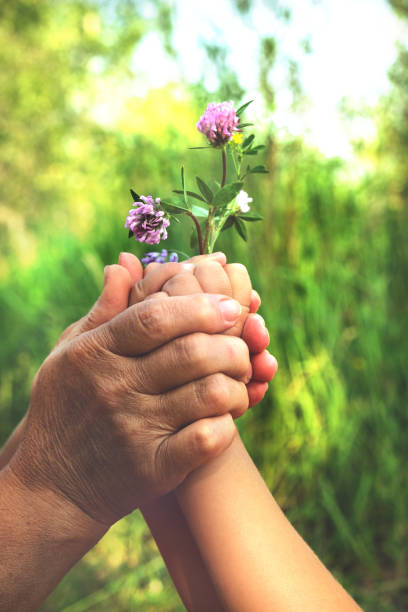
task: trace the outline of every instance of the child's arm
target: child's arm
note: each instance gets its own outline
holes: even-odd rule
[[[270,610],[286,612],[291,610],[314,611],[320,608],[326,611],[336,611],[359,610],[358,606],[331,575],[287,520],[270,493],[237,434],[231,446],[221,456],[192,474],[176,493],[179,505],[187,521],[224,608],[230,611],[251,612]],[[213,282],[216,276],[210,275],[208,284],[201,282],[207,292],[220,292],[220,286]],[[239,295],[244,286],[235,277],[234,298],[243,300],[245,296]]]
[[[178,591],[188,609],[195,612],[211,610],[215,612],[225,609],[218,597],[185,519],[179,507],[174,493],[164,497],[141,509],[155,539]],[[218,291],[230,295],[234,292],[229,277],[219,265],[211,265],[206,257],[206,263],[196,267],[196,278],[191,275],[171,275],[172,266],[157,266],[155,272],[138,285],[132,293],[132,302],[144,299],[149,293],[157,291],[163,287],[170,295],[202,291],[199,281],[205,285],[211,281]],[[251,404],[257,403],[263,396],[267,383],[272,377],[276,369],[276,361],[263,351],[270,341],[266,330],[254,316],[248,320],[243,336],[249,347],[251,352],[258,355],[258,366],[254,365],[254,376],[260,382],[252,381],[249,385],[249,394],[252,400]],[[247,276],[246,271],[240,266],[229,267],[230,275],[234,276],[234,269],[241,281],[243,272]],[[132,257],[127,255],[119,261],[132,273]],[[252,310],[259,308],[259,299],[252,297],[251,302]],[[249,296],[250,284],[246,282]],[[163,282],[171,276],[169,282]]]
[[[351,611],[360,609],[323,565],[288,521],[270,493],[237,434],[231,446],[218,458],[192,474],[177,491],[177,497],[208,570],[226,609],[231,612],[262,612],[269,609],[278,612]]]
[[[314,612],[320,609],[326,612],[351,611],[360,609],[319,560],[285,517],[266,486],[237,433],[230,447],[220,456],[192,473],[176,492],[178,501],[222,602],[229,612],[263,612],[268,609],[277,612]],[[241,302],[247,298],[245,284],[240,284],[239,275],[232,278],[233,296]],[[218,291],[213,281],[202,283],[204,289],[209,292]]]

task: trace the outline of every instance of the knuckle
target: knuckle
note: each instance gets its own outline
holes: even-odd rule
[[[230,393],[231,389],[228,377],[225,374],[217,373],[210,376],[205,379],[203,397],[205,404],[210,405],[218,412],[228,410],[228,405],[230,401]]]
[[[179,338],[176,344],[175,349],[178,362],[186,364],[193,364],[199,368],[207,361],[207,353],[206,349],[207,345],[207,337],[205,333],[196,332]]]
[[[204,294],[196,294],[194,297],[194,307],[199,324],[203,325],[207,328],[209,324],[215,319],[215,310],[210,301],[208,297]]]
[[[88,360],[91,350],[88,342],[83,340],[85,339],[81,336],[74,341],[69,343],[61,354],[61,358],[65,361],[67,365],[71,370],[79,368],[81,369]]]
[[[133,305],[142,301],[146,297],[145,294],[143,282],[143,278],[142,280],[133,285],[133,286],[130,293],[129,305]]]
[[[228,353],[228,356],[241,366],[247,367],[249,360],[249,351],[247,346],[245,342],[240,338],[235,337],[231,336],[225,336],[226,340],[226,349]]]
[[[151,338],[155,339],[163,337],[166,325],[166,316],[164,316],[162,302],[161,300],[148,300],[138,305],[135,309],[135,315],[138,321],[137,321],[142,330]]]
[[[181,279],[180,278],[180,274],[176,274],[168,280],[165,283],[162,288],[162,290],[166,292],[167,294],[176,296],[177,294],[177,290]]]
[[[200,454],[207,456],[212,455],[215,451],[217,447],[217,440],[213,430],[212,429],[209,424],[205,422],[200,422],[202,423],[198,423],[195,432],[194,438],[195,445]]]
[[[249,406],[249,399],[247,389],[245,384],[241,382],[236,382],[237,387],[236,392],[235,400],[233,404],[232,413],[235,419],[241,416],[248,410]]]

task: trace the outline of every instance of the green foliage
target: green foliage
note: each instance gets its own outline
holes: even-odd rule
[[[237,195],[243,186],[243,181],[235,181],[235,182],[228,184],[216,191],[213,201],[213,206],[220,210],[226,207]]]
[[[205,201],[209,204],[211,204],[213,200],[213,194],[211,190],[208,186],[201,178],[197,176],[196,179],[197,184],[201,192],[205,199]]]
[[[238,422],[245,442],[276,498],[308,542],[368,612],[395,612],[408,608],[405,571],[408,551],[406,467],[408,319],[406,315],[408,254],[408,201],[407,156],[408,60],[403,46],[391,74],[395,90],[378,110],[378,140],[364,151],[372,161],[372,171],[357,181],[349,177],[343,161],[323,158],[298,140],[280,141],[269,138],[265,152],[268,175],[248,185],[255,209],[236,218],[248,236],[247,246],[231,231],[223,232],[219,248],[227,250],[230,260],[243,261],[263,299],[261,311],[271,332],[271,348],[281,367],[264,402]],[[180,180],[179,161],[182,156],[191,176],[219,176],[218,161],[205,153],[191,154],[185,148],[197,141],[181,135],[187,113],[198,117],[206,94],[198,85],[182,106],[165,90],[158,92],[169,111],[160,130],[154,109],[142,118],[149,128],[103,127],[91,118],[95,83],[109,85],[110,74],[126,72],[132,51],[150,25],[141,16],[142,2],[110,3],[115,20],[107,20],[105,3],[20,0],[0,5],[0,87],[2,91],[0,121],[0,332],[0,435],[3,442],[27,409],[31,379],[64,328],[84,314],[99,294],[104,265],[116,261],[120,250],[145,251],[135,241],[129,242],[123,224],[129,205],[128,186],[135,185],[138,193],[154,193],[158,184],[166,194]],[[69,574],[41,609],[45,610],[160,610],[172,612],[183,609],[141,516],[135,513],[114,527],[93,551]],[[269,79],[278,48],[270,37],[261,43],[260,80],[267,104],[273,109],[274,93]],[[197,178],[198,192],[179,191],[198,201],[190,210],[200,218],[208,213],[199,200],[228,202],[230,185],[215,193]],[[192,222],[182,217],[165,246],[170,250],[186,240]],[[155,2],[155,26],[161,23],[170,45],[171,13],[161,12],[164,3]],[[242,96],[236,81],[229,77],[226,99]],[[228,68],[227,57],[213,53],[223,79]],[[96,57],[102,61],[102,73],[97,78],[88,65]],[[186,206],[182,199],[167,200],[171,214]],[[404,1],[391,0],[403,15]],[[234,2],[243,12],[250,3]]]

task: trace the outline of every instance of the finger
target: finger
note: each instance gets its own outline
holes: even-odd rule
[[[139,281],[143,276],[143,268],[141,263],[139,259],[134,255],[130,253],[126,252],[121,252],[118,260],[118,264],[127,269],[130,275],[133,284]]]
[[[162,264],[156,262],[152,262],[152,263],[146,265],[144,269],[144,275],[145,275],[152,272],[154,270],[161,266]]]
[[[129,302],[130,305],[140,303],[150,294],[160,291],[165,283],[174,275],[184,271],[192,272],[194,268],[194,264],[188,263],[182,263],[170,262],[172,263],[159,264],[151,271],[135,284],[131,291]]]
[[[184,272],[175,275],[166,282],[163,286],[163,291],[167,293],[167,295],[172,296],[177,296],[195,294],[203,292],[200,284],[194,275],[190,272]],[[215,291],[211,293],[223,293]]]
[[[144,299],[146,300],[150,300],[159,299],[168,298],[169,296],[166,292],[162,291],[151,294]]]
[[[257,291],[256,290],[252,290],[250,304],[250,313],[256,313],[258,310],[261,304],[261,299]]]
[[[234,299],[237,299],[241,304],[249,309],[252,291],[251,282],[248,272],[245,266],[241,264],[234,263],[225,265],[225,270],[228,275],[231,286]]]
[[[268,383],[264,382],[251,381],[247,386],[247,390],[249,401],[249,407],[253,407],[259,403],[264,397],[268,388]]]
[[[235,379],[247,383],[251,379],[252,373],[247,346],[242,339],[218,334],[195,333],[175,339],[171,342],[146,355],[139,360],[134,382],[140,392],[146,394],[153,394],[162,393],[186,384],[194,380],[220,372]]]
[[[119,355],[128,356],[135,356],[147,353],[178,337],[198,331],[210,334],[221,333],[232,326],[240,315],[241,307],[238,302],[225,296],[205,294],[195,294],[195,295],[148,300],[130,307],[110,321],[93,332],[91,339],[104,348]]]
[[[128,270],[119,265],[111,265],[105,267],[104,274],[104,287],[101,295],[88,314],[81,321],[76,331],[76,335],[94,329],[110,320],[127,308],[129,292],[132,285],[132,280]]]
[[[202,261],[207,260],[215,260],[219,262],[223,267],[226,263],[227,259],[224,253],[220,252],[215,252],[217,253],[205,254],[194,256],[186,260],[186,262],[196,264]]]
[[[236,433],[236,429],[231,414],[224,415],[196,421],[167,438],[165,443],[159,449],[159,460],[161,464],[160,468],[163,474],[167,475],[168,490],[174,489],[193,471],[205,463],[219,455],[229,447]]]
[[[175,431],[201,418],[217,416],[230,412],[234,418],[243,415],[248,408],[248,394],[245,384],[221,373],[217,373],[198,379],[162,395],[155,396],[157,409],[160,414],[160,420],[165,422],[169,427],[170,431]]]
[[[269,333],[261,316],[257,314],[249,314],[246,319],[242,333],[242,337],[248,346],[250,353],[259,353],[265,350],[269,344],[270,339],[269,337]]]
[[[251,358],[252,370],[252,380],[260,382],[267,382],[271,381],[274,377],[278,369],[278,363],[275,357],[266,350],[262,352],[252,356]]]
[[[243,311],[241,316],[236,325],[228,330],[228,335],[236,335],[240,336],[244,325],[249,308],[251,297],[251,282],[246,268],[241,264],[227,264],[224,268],[229,278],[232,291],[232,296],[240,302],[243,307]]]
[[[219,293],[232,296],[232,292],[230,280],[223,266],[217,261],[209,259],[205,259],[195,265],[194,274],[203,291],[209,293]]]

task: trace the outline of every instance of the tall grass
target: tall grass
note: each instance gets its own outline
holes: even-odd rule
[[[261,311],[271,332],[271,349],[279,360],[280,370],[263,403],[242,418],[239,426],[246,444],[270,488],[299,531],[366,610],[390,612],[408,608],[408,586],[404,574],[407,558],[407,489],[405,485],[407,405],[406,358],[408,351],[407,323],[403,306],[407,301],[406,266],[408,262],[406,227],[401,227],[401,212],[388,207],[384,193],[379,194],[370,180],[357,183],[349,178],[341,160],[326,160],[297,141],[278,143],[270,140],[268,150],[269,177],[251,185],[255,208],[264,215],[264,223],[250,225],[248,247],[227,230],[220,245],[232,258],[246,264],[263,301]],[[130,248],[122,227],[127,205],[125,183],[135,186],[138,178],[128,159],[123,178],[104,187],[103,219],[80,235],[66,231],[62,237],[44,228],[33,265],[21,268],[10,260],[9,271],[0,286],[1,379],[0,383],[1,439],[5,438],[26,410],[31,378],[65,326],[85,313],[99,293],[104,265],[115,261],[120,250]],[[136,513],[119,523],[64,581],[44,605],[42,610],[181,610],[163,565],[140,517]],[[138,142],[138,164],[150,173],[150,182],[169,188],[176,178],[175,156],[152,141]],[[215,170],[205,151],[198,162],[186,157],[187,172],[202,166]],[[186,225],[172,236],[173,246],[185,239]],[[123,196],[121,206],[109,205]],[[120,161],[117,156],[115,173],[119,174]]]

